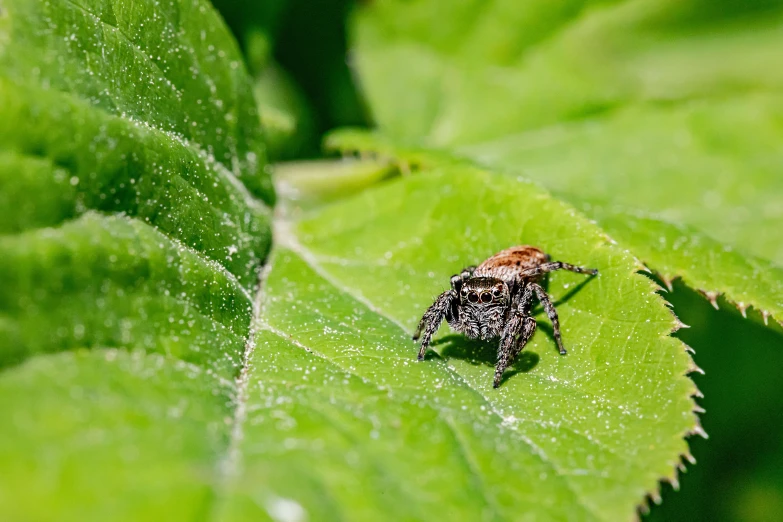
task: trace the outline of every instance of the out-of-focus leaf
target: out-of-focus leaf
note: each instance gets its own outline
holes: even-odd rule
[[[247,35],[259,30],[266,34],[271,40],[275,38],[280,27],[280,22],[289,0],[212,0],[212,3],[231,29],[240,43],[247,45]],[[246,54],[249,49],[245,47]]]
[[[255,59],[254,95],[259,108],[259,114],[272,161],[281,161],[299,156],[314,140],[314,126],[313,115],[303,94],[287,73],[268,56],[263,56],[263,49],[256,49],[259,54]],[[252,39],[256,42],[253,47],[263,47],[263,36],[256,32]]]
[[[783,287],[767,284],[783,266],[783,178],[780,174],[783,117],[783,72],[773,64],[783,43],[783,5],[775,0],[708,2],[699,0],[652,2],[460,2],[378,0],[359,9],[354,27],[355,55],[361,83],[380,128],[398,143],[438,148],[534,179],[585,211],[626,248],[667,277],[682,276],[685,282],[710,294],[723,292],[741,307],[752,305],[783,320]],[[642,220],[633,234],[627,234],[622,221],[628,214],[663,223],[648,229]],[[657,233],[665,245],[677,244],[679,248],[650,248],[650,238]],[[741,276],[725,278],[725,271],[711,271],[713,263]],[[747,263],[758,268],[752,273],[743,272]],[[692,261],[706,256],[704,266]]]
[[[367,121],[366,109],[358,95],[354,79],[349,68],[350,55],[346,47],[346,13],[355,5],[353,0],[314,1],[310,0],[288,0],[288,5],[281,23],[281,29],[274,40],[275,46],[275,58],[306,95],[313,113],[316,131],[320,134],[329,129],[342,125],[365,125]],[[317,154],[317,148],[307,153]]]
[[[355,193],[394,175],[396,171],[394,165],[384,161],[358,160],[347,158],[339,160],[316,160],[279,163],[274,165],[277,190],[286,203],[302,206],[317,206],[331,200],[339,199]]]

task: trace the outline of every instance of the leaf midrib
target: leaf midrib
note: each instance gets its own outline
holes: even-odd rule
[[[234,384],[235,397],[231,431],[224,455],[218,459],[216,467],[217,485],[212,488],[213,494],[209,496],[209,504],[206,510],[207,515],[204,520],[221,521],[220,509],[232,480],[237,476],[240,468],[240,445],[244,437],[244,423],[246,419],[248,396],[248,389],[251,370],[250,364],[256,345],[256,336],[262,324],[263,302],[266,281],[272,266],[270,255],[259,275],[256,294],[252,301],[253,306],[250,326],[244,352],[242,356],[242,365]]]

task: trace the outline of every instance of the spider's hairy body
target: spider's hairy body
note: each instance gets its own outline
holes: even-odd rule
[[[444,318],[452,329],[470,338],[486,340],[500,338],[494,385],[499,386],[503,372],[513,361],[532,336],[536,328],[536,322],[530,315],[534,296],[542,303],[553,325],[553,333],[561,354],[567,353],[562,343],[558,317],[550,298],[539,283],[549,271],[564,269],[579,273],[597,274],[597,270],[584,268],[560,262],[551,262],[550,257],[538,248],[530,246],[515,246],[496,253],[476,267],[469,267],[451,278],[451,289],[441,294],[424,314],[414,335],[414,341],[423,333],[418,359],[422,359],[431,339],[441,322]]]

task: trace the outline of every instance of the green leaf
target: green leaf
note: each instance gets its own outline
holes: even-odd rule
[[[258,271],[270,248],[270,205],[274,200],[251,82],[232,37],[207,1],[144,2],[125,0],[7,1],[0,8],[0,278],[0,404],[6,421],[0,429],[3,469],[0,478],[0,520],[191,520],[208,512],[222,478],[219,468],[228,451],[236,391],[234,383],[249,336]]]
[[[454,166],[395,180],[310,214],[303,222],[281,226],[278,237],[281,242],[265,278],[258,337],[250,354],[236,471],[225,507],[226,519],[252,520],[266,512],[306,513],[313,520],[488,519],[559,519],[618,520],[630,518],[645,494],[656,489],[658,480],[671,474],[687,446],[682,436],[698,428],[692,398],[694,384],[685,376],[692,364],[681,342],[669,336],[677,322],[630,256],[606,241],[597,227],[535,186],[514,181],[505,176]],[[554,273],[548,287],[557,302],[569,355],[560,357],[542,315],[541,328],[498,390],[491,388],[496,345],[470,342],[457,335],[441,335],[435,344],[436,355],[418,364],[410,334],[424,310],[447,285],[449,276],[501,249],[520,243],[537,244],[558,259],[600,268],[601,276],[590,279],[571,273]]]
[[[0,407],[13,426],[0,428],[0,456],[3,462],[0,477],[0,513],[5,521],[49,520],[68,521],[91,520],[195,520],[208,512],[214,495],[215,457],[225,451],[230,429],[230,400],[233,384],[201,368],[171,357],[111,349],[96,351],[78,350],[30,360],[28,364],[2,374],[0,381]]]
[[[255,297],[258,269],[268,252],[271,191],[250,80],[227,31],[206,1],[70,0],[49,3],[7,0],[0,13],[0,195],[16,210],[0,218],[0,406],[7,421],[0,430],[0,520],[115,520],[358,519],[464,519],[571,518],[610,520],[632,516],[635,507],[688,454],[684,436],[699,429],[692,398],[696,388],[685,374],[694,369],[683,344],[668,335],[678,324],[629,254],[606,241],[598,227],[535,186],[456,164],[391,182],[320,211],[293,227],[280,226],[282,245],[267,269],[263,293]],[[548,287],[557,300],[569,356],[558,356],[545,324],[499,390],[491,389],[493,346],[441,335],[429,360],[418,364],[409,335],[414,322],[455,271],[504,247],[522,242],[537,244],[557,258],[602,269],[598,278],[555,273]]]
[[[596,217],[602,226],[612,231],[612,237],[624,245],[634,244],[634,254],[643,260],[652,259],[658,260],[654,266],[668,288],[672,290],[672,280],[680,276],[688,285],[701,290],[714,306],[718,308],[716,292],[708,290],[715,280],[721,280],[721,290],[732,298],[744,317],[750,303],[759,308],[766,324],[770,315],[776,318],[783,317],[783,302],[777,298],[783,295],[783,268],[757,257],[742,254],[684,225],[678,225],[654,216],[646,215],[640,212],[633,214],[620,208],[612,208],[608,211],[600,206],[585,206],[586,210]]]
[[[246,294],[255,285],[257,268],[269,248],[269,210],[252,197],[237,176],[271,202],[270,176],[262,171],[264,154],[251,87],[234,44],[212,10],[200,2],[174,2],[154,13],[146,3],[95,1],[87,5],[70,2],[52,4],[8,1],[3,11],[0,56],[0,190],[5,201],[21,211],[5,214],[0,222],[9,273],[18,273],[5,292],[4,309],[36,307],[49,298],[67,299],[63,292],[90,289],[102,293],[99,276],[67,289],[72,272],[58,273],[60,261],[85,271],[90,262],[110,262],[107,271],[126,272],[119,256],[129,257],[129,246],[141,247],[140,259],[156,250],[176,249],[185,255],[197,254],[216,277],[231,276]],[[157,259],[141,276],[155,276]],[[105,220],[106,236],[92,233]],[[152,227],[164,235],[161,239],[150,237]],[[45,274],[44,280],[29,279],[36,271]],[[63,235],[59,252],[54,235]],[[102,251],[117,250],[104,260]],[[81,245],[70,242],[82,235]],[[161,279],[170,282],[175,273]],[[126,235],[123,226],[134,230]],[[139,282],[129,278],[125,285]]]
[[[0,273],[4,274],[4,283],[0,291],[0,301],[3,321],[0,325],[0,367],[19,362],[34,354],[94,346],[141,348],[166,354],[210,368],[227,378],[234,374],[250,324],[251,297],[232,275],[219,265],[180,245],[145,223],[121,217],[106,217],[92,212],[57,228],[37,230],[10,236],[0,236],[0,246],[5,255],[0,259]]]
[[[303,207],[320,205],[327,201],[340,199],[358,192],[395,174],[394,166],[385,161],[356,161],[348,158],[339,160],[313,160],[278,163],[274,165],[277,188],[289,206],[296,205]]]
[[[783,222],[780,142],[783,137],[781,114],[783,78],[779,68],[770,67],[783,43],[779,25],[783,10],[780,2],[706,2],[699,0],[655,2],[511,2],[466,2],[450,7],[447,19],[442,18],[443,4],[434,0],[411,2],[380,0],[360,9],[354,25],[357,65],[377,124],[397,143],[444,149],[495,168],[524,174],[585,211],[624,246],[666,277],[682,276],[685,282],[710,294],[721,292],[743,309],[749,305],[783,320],[783,286],[766,282],[778,279],[783,261]],[[659,233],[664,243],[679,248],[650,248],[650,239]],[[630,235],[624,220],[627,215],[642,217]],[[745,273],[748,264],[758,269]],[[726,269],[712,271],[713,264]]]

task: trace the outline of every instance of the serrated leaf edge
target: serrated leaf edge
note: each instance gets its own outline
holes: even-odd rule
[[[295,223],[287,216],[279,214],[274,221],[274,235],[278,240],[275,246],[288,248],[299,256],[317,273],[336,288],[342,288],[331,275],[323,270],[318,259],[299,242],[294,231]],[[694,399],[704,397],[688,374],[696,372],[704,374],[703,370],[696,366],[691,356],[694,351],[685,343],[678,339],[689,358],[690,365],[682,377],[687,379],[690,385],[689,397],[692,406],[693,426],[681,434],[680,438],[687,441],[690,436],[699,435],[705,439],[709,437],[702,427],[699,415],[705,411]],[[659,478],[657,482],[638,503],[636,512],[637,516],[649,507],[649,501],[660,503],[660,493],[663,482],[679,484],[678,471],[684,470],[683,459],[695,465],[695,460],[689,451],[678,456],[678,461],[672,463],[672,473]],[[645,278],[649,283],[652,295],[670,309],[673,322],[668,336],[685,326],[673,312],[670,304],[659,292],[662,288],[649,278]],[[372,311],[388,319],[405,330],[405,326],[383,312],[358,292],[343,287],[342,290]],[[417,173],[420,169],[443,165],[437,161],[430,164],[426,161],[416,162],[406,162],[410,174]],[[562,205],[570,209],[573,214],[582,218],[600,228],[596,223],[567,202],[560,201]],[[372,161],[388,161],[395,164],[394,156],[372,156],[372,151],[365,152]],[[625,249],[621,249],[630,256],[636,265],[637,272],[641,270],[650,271],[638,259]],[[546,189],[534,182],[524,179],[525,182],[535,186],[542,192],[542,196],[557,199]],[[603,239],[607,244],[617,246],[617,242],[602,230]],[[497,412],[489,399],[476,390],[483,397],[491,411],[503,417]],[[481,170],[487,170],[479,166],[475,166]],[[463,163],[458,158],[456,162]]]
[[[440,150],[432,152],[428,150],[416,148],[400,148],[385,142],[383,137],[376,133],[350,129],[341,129],[326,136],[323,147],[328,151],[336,152],[346,157],[352,157],[364,160],[387,162],[397,168],[400,174],[404,176],[413,174],[423,169],[455,162],[471,164],[479,168],[486,168],[468,157],[459,156],[449,152]],[[783,317],[777,317],[770,311],[745,302],[731,299],[725,292],[694,287],[715,309],[719,309],[718,298],[722,296],[727,303],[737,308],[744,318],[748,318],[747,309],[753,309],[758,311],[767,327],[771,316],[783,329]],[[664,274],[635,257],[642,269],[661,278],[668,290],[673,291],[672,282],[678,278],[690,287],[687,278],[681,274]],[[534,181],[517,176],[548,193],[547,189]],[[612,244],[623,246],[615,240],[606,235],[606,239]],[[586,216],[593,224],[598,223]],[[623,249],[632,255],[629,249]]]

